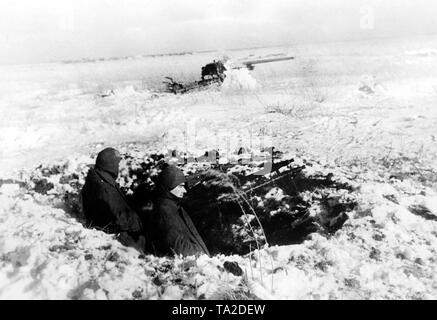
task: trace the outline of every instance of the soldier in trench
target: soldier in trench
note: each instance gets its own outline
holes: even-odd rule
[[[118,151],[112,148],[106,148],[98,154],[94,168],[89,169],[86,181],[81,192],[82,197],[83,209],[87,225],[111,234],[117,234],[119,241],[125,245],[134,247],[141,251],[145,251],[145,239],[141,220],[138,214],[129,204],[126,197],[120,189],[116,181],[119,171],[120,155]]]
[[[186,180],[182,171],[174,165],[165,165],[156,180],[156,187],[154,193],[153,210],[148,221],[146,228],[148,236],[151,240],[152,247],[151,250],[158,255],[178,255],[189,256],[194,255],[198,256],[203,254],[210,255],[206,246],[188,214],[180,204],[180,202],[186,192],[184,185]]]

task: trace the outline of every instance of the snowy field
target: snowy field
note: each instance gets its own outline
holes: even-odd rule
[[[230,299],[234,298],[289,299],[437,299],[437,37],[417,37],[405,39],[389,39],[342,43],[328,43],[235,51],[91,61],[9,66],[0,66],[0,298],[61,299]],[[273,146],[287,157],[313,164],[305,169],[306,175],[332,173],[335,178],[353,186],[351,193],[357,203],[342,228],[333,234],[312,233],[303,243],[265,248],[243,255],[174,259],[143,256],[133,249],[124,247],[107,234],[85,228],[66,211],[62,197],[72,187],[59,182],[60,175],[52,174],[54,189],[45,193],[34,192],[28,185],[38,166],[62,165],[64,175],[77,174],[81,180],[98,151],[107,146],[113,146],[128,154],[134,145],[140,155],[175,150],[197,155],[216,148],[224,160],[232,160],[239,147],[256,149]],[[294,60],[256,66],[254,71],[238,70],[230,71],[222,88],[213,87],[183,95],[175,95],[163,92],[162,79],[168,75],[181,82],[199,80],[201,66],[225,54],[235,66],[239,61],[270,57],[295,56]],[[244,274],[236,276],[222,268],[225,261],[237,262]]]

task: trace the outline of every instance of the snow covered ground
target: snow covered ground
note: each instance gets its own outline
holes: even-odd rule
[[[343,43],[332,43],[226,52],[234,64],[242,59],[288,55],[294,56],[295,60],[256,66],[254,71],[231,71],[223,86],[177,96],[159,91],[164,76],[171,76],[180,81],[199,79],[200,66],[224,54],[216,52],[178,56],[156,57],[137,57],[131,59],[0,67],[0,298],[63,299],[222,298],[249,297],[289,299],[437,299],[437,108],[437,37],[419,37],[407,39],[390,39]],[[313,171],[330,172],[353,185],[358,204],[343,227],[332,236],[314,234],[302,244],[267,248],[249,255],[192,259],[172,259],[140,256],[134,249],[123,247],[109,235],[85,228],[45,195],[30,192],[18,182],[25,182],[38,165],[65,164],[69,173],[82,172],[104,145],[126,148],[133,142],[147,152],[165,152],[169,149],[202,153],[206,150],[219,149],[222,156],[231,161],[239,146],[255,148],[272,145],[289,156],[314,162]],[[223,269],[224,261],[236,261],[244,272],[243,276],[236,276]]]

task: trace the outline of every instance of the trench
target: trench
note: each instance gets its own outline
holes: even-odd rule
[[[179,166],[189,173],[187,180],[187,193],[182,205],[187,211],[212,254],[244,254],[267,245],[285,245],[301,243],[312,233],[317,232],[329,235],[341,228],[347,219],[347,212],[353,210],[356,204],[352,197],[347,197],[354,191],[350,185],[337,182],[332,173],[326,175],[318,174],[308,175],[304,170],[306,166],[311,166],[311,162],[305,161],[305,165],[296,166],[293,159],[276,159],[273,164],[272,171],[269,175],[247,174],[255,168],[255,164],[242,165],[238,164],[216,165],[202,163]],[[138,212],[146,201],[152,200],[153,181],[165,156],[154,154],[143,157],[124,154],[126,162],[125,174],[119,177],[121,189],[128,195],[128,199]],[[59,176],[59,184],[68,184],[70,191],[54,196],[57,200],[56,205],[81,222],[84,222],[81,204],[80,192],[87,170],[65,174],[62,166],[46,168],[40,166],[32,179],[31,191],[47,195],[54,186],[52,175]],[[141,212],[142,218],[147,213]]]
[[[190,214],[211,253],[238,254],[244,254],[266,245],[286,245],[300,243],[307,239],[310,234],[316,232],[327,234],[332,234],[342,227],[347,218],[347,213],[355,207],[356,203],[352,200],[341,201],[339,196],[335,195],[335,191],[353,192],[350,186],[333,181],[331,175],[323,176],[306,176],[299,167],[286,167],[279,173],[268,176],[246,176],[235,174],[227,175],[217,171],[210,171],[203,177],[202,182],[190,189],[184,202],[184,206]],[[310,210],[316,208],[318,212],[312,215]]]

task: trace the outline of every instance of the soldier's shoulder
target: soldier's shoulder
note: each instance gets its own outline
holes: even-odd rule
[[[99,182],[101,179],[98,175],[95,169],[94,168],[90,168],[88,171],[86,178],[86,182],[90,183],[93,182]]]

